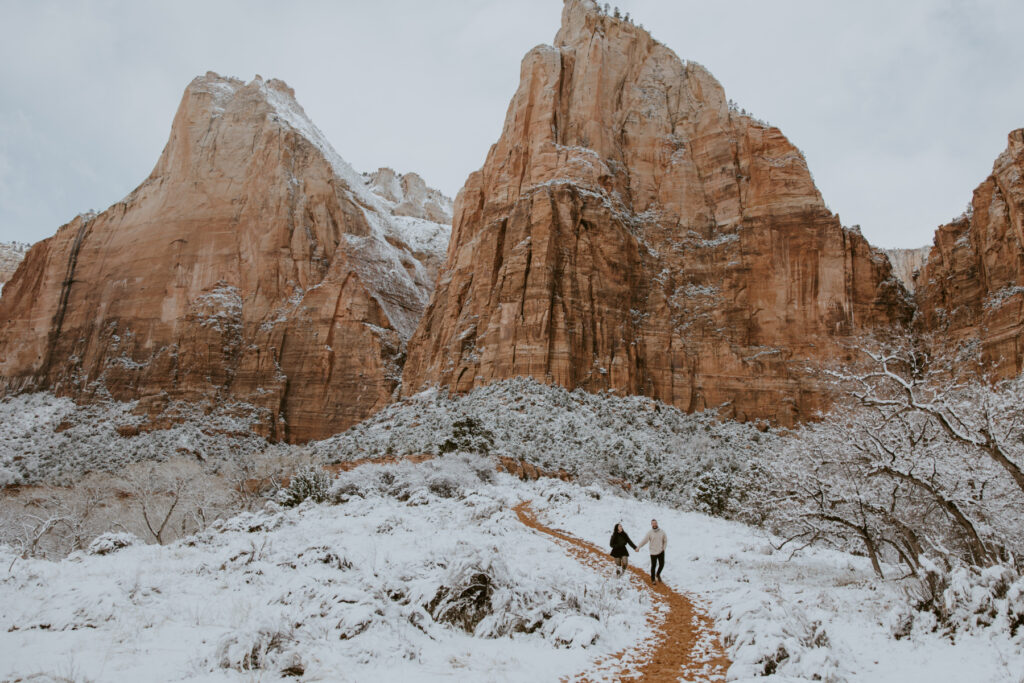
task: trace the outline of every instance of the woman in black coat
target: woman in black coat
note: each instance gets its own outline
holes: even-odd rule
[[[627,545],[636,550],[636,546],[624,530],[621,523],[615,525],[610,541],[611,549],[611,554],[618,568],[617,572],[617,576],[621,576],[625,571],[628,565],[628,554]]]

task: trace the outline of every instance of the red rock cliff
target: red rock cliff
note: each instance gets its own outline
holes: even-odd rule
[[[953,345],[973,341],[980,342],[983,360],[998,367],[998,374],[1006,377],[1015,376],[1024,370],[1024,128],[1009,133],[1007,149],[996,159],[992,173],[974,192],[969,210],[958,219],[936,230],[934,243],[926,262],[916,279],[916,298],[919,310],[918,322],[921,327]]]
[[[33,248],[0,297],[0,391],[47,388],[82,400],[108,393],[118,399],[142,399],[142,408],[157,413],[167,398],[247,402],[263,409],[265,421],[256,427],[271,437],[300,441],[339,432],[389,402],[398,384],[405,344],[421,315],[434,281],[418,257],[447,243],[448,227],[432,222],[445,210],[435,202],[417,213],[414,196],[399,203],[380,194],[370,178],[353,172],[309,121],[284,82],[257,78],[249,84],[209,74],[190,83],[175,117],[169,141],[151,175],[125,199],[99,215],[82,215]]]
[[[805,360],[832,359],[841,353],[836,343],[861,332],[907,320],[910,311],[903,288],[894,280],[888,260],[827,209],[800,153],[780,131],[730,109],[723,88],[701,65],[683,62],[641,28],[602,14],[590,0],[567,0],[554,46],[535,47],[523,60],[520,85],[511,102],[500,139],[489,151],[483,168],[471,175],[456,200],[452,242],[431,302],[409,346],[402,392],[413,393],[426,384],[439,384],[461,393],[494,380],[523,374],[569,387],[645,394],[689,410],[726,405],[738,417],[775,419],[787,424],[812,414],[826,402],[821,387],[797,367]]]

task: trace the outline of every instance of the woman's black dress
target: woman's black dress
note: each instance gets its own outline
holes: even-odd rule
[[[612,550],[610,555],[614,558],[628,556],[627,545],[631,547],[635,550],[636,546],[632,541],[626,532],[622,532],[614,531],[611,537],[610,543]]]

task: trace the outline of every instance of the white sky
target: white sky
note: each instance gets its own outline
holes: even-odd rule
[[[386,166],[417,173],[453,197],[499,135],[507,105],[518,83],[520,58],[535,44],[551,42],[560,22],[561,0],[362,0],[358,2],[176,0],[172,2],[0,0],[0,240],[38,241],[84,209],[103,209],[123,197],[149,174],[164,144],[182,91],[192,78],[209,70],[250,80],[257,73],[289,82],[306,111],[342,155],[361,171]],[[918,246],[930,242],[935,227],[961,212],[1005,145],[1008,131],[1024,125],[1024,4],[1014,0],[864,0],[844,2],[817,0],[619,0],[618,4],[680,56],[707,65],[741,107],[779,127],[805,154],[827,203],[848,224],[860,224],[867,238],[881,246]]]

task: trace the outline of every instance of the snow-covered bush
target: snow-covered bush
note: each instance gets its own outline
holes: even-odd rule
[[[86,552],[92,555],[107,555],[121,549],[141,542],[135,535],[125,532],[108,532],[96,537],[89,545]]]
[[[307,466],[300,469],[292,475],[288,485],[280,490],[276,496],[277,502],[286,507],[293,507],[307,500],[320,504],[326,500],[331,481],[327,472],[320,468]]]
[[[436,621],[460,628],[468,633],[474,634],[479,624],[487,617],[493,614],[492,597],[495,590],[495,584],[491,576],[495,571],[493,560],[486,566],[460,558],[451,569],[443,584],[425,608]],[[486,629],[488,635],[502,635],[491,629]]]
[[[332,502],[343,503],[354,497],[384,496],[411,503],[422,502],[424,496],[461,499],[466,497],[477,487],[491,482],[495,475],[494,466],[490,461],[479,456],[452,454],[417,464],[407,461],[390,464],[367,464],[338,475],[333,482],[327,495]]]
[[[492,433],[484,427],[480,419],[473,417],[466,417],[456,421],[452,425],[452,434],[438,448],[438,452],[443,454],[452,452],[475,453],[487,454],[494,447],[494,438]]]
[[[0,464],[0,489],[9,486],[21,483],[21,476],[19,473],[7,466]]]
[[[894,615],[890,626],[894,636],[898,638],[908,636],[913,630],[938,631],[951,635],[961,630],[972,631],[983,628],[993,628],[1006,632],[1024,647],[1024,577],[1015,567],[1002,565],[980,568],[960,563],[947,566],[922,557],[922,570],[919,577],[909,580],[903,588],[907,609]]]
[[[734,474],[720,469],[711,469],[699,475],[694,482],[691,496],[695,509],[716,516],[724,516],[730,506],[733,496]]]
[[[272,531],[280,527],[283,521],[283,515],[273,510],[264,510],[255,512],[246,511],[228,519],[215,521],[208,529],[212,532],[241,532],[252,533]],[[275,503],[268,503],[269,507],[274,507]]]
[[[295,649],[296,641],[289,627],[265,627],[227,634],[218,644],[215,659],[219,667],[241,671],[264,670],[272,670],[284,675],[301,676],[304,671],[301,658]]]
[[[753,589],[740,596],[731,598],[728,606],[717,615],[716,624],[722,633],[724,642],[733,663],[729,671],[730,678],[741,679],[777,675],[798,679],[815,680],[837,683],[846,680],[846,672],[840,662],[821,621],[808,618],[806,614],[791,603],[787,604],[780,596]]]

